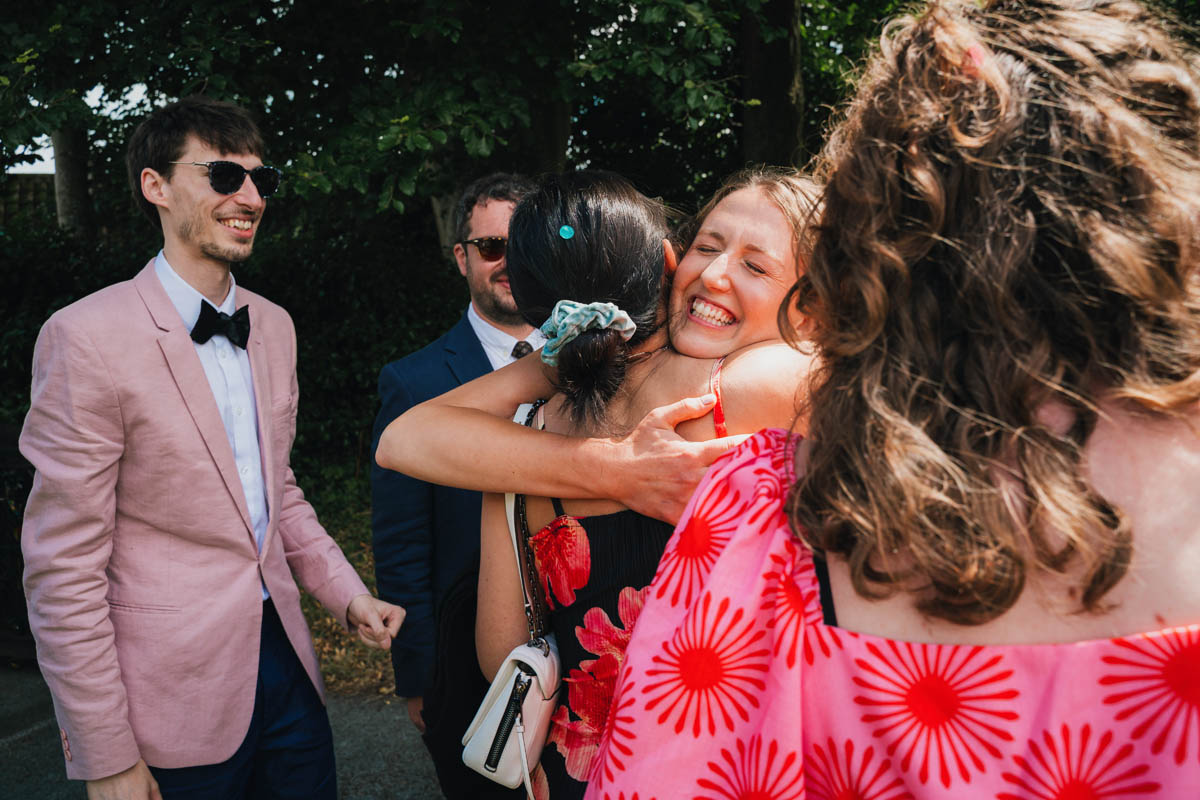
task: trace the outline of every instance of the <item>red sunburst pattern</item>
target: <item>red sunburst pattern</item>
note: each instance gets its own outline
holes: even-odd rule
[[[740,739],[736,742],[736,753],[722,747],[719,761],[709,761],[707,765],[709,774],[697,780],[698,788],[715,793],[712,795],[698,794],[694,800],[798,800],[804,796],[802,760],[796,751],[784,751],[776,740],[772,739],[764,751],[762,736],[754,735],[747,742]]]
[[[759,459],[765,454],[770,460],[770,468],[786,479],[793,477],[792,461],[797,447],[803,437],[780,429],[765,429],[746,440],[742,446],[751,455],[738,459],[741,464]]]
[[[661,560],[653,583],[656,587],[656,599],[662,599],[670,593],[670,605],[690,605],[694,594],[712,568],[718,556],[729,540],[746,508],[739,494],[726,483],[706,485],[682,528],[678,531]]]
[[[1064,723],[1058,740],[1048,730],[1043,732],[1043,746],[1034,739],[1028,741],[1027,756],[1015,755],[1014,760],[1021,774],[1002,772],[1003,780],[1013,785],[1021,794],[997,793],[997,800],[1099,800],[1157,793],[1162,786],[1157,782],[1138,780],[1151,770],[1147,764],[1121,764],[1133,754],[1134,746],[1127,742],[1113,748],[1114,734],[1108,730],[1095,740],[1089,725],[1083,725],[1074,741],[1069,727]]]
[[[890,771],[891,761],[887,757],[876,760],[874,747],[868,746],[860,752],[856,763],[854,742],[847,739],[840,751],[833,739],[829,738],[825,744],[814,744],[806,757],[805,776],[807,796],[810,800],[913,800],[913,796],[906,788],[903,781]]]
[[[744,445],[753,455],[753,462],[745,467],[739,474],[739,480],[746,480],[740,476],[745,473],[752,482],[751,498],[747,505],[748,514],[743,522],[745,526],[758,528],[760,534],[773,529],[780,525],[787,525],[784,502],[792,476],[791,462],[798,439],[781,430],[767,430],[748,440]]]
[[[585,586],[590,576],[590,546],[586,531],[576,518],[564,515],[556,518],[529,539],[544,596],[549,607],[554,609],[556,600],[559,605],[570,605],[576,600],[575,590]]]
[[[900,752],[900,768],[907,773],[915,757],[920,783],[927,783],[933,768],[943,786],[950,787],[953,766],[960,780],[969,784],[972,770],[982,773],[986,769],[976,750],[981,749],[993,758],[1002,756],[994,742],[1014,740],[1002,724],[1018,719],[1010,701],[1019,696],[1015,688],[1004,688],[1013,671],[1003,667],[1001,654],[982,660],[983,647],[925,645],[888,641],[886,654],[874,641],[865,645],[874,659],[855,659],[864,674],[853,679],[866,693],[855,697],[855,703],[867,709],[861,720],[874,726],[873,735],[889,742],[886,753],[890,756]]]
[[[703,727],[711,734],[715,733],[718,716],[728,730],[734,730],[732,711],[744,721],[750,719],[746,707],[759,708],[759,697],[766,685],[762,677],[768,670],[767,658],[770,652],[762,641],[766,631],[754,627],[752,618],[743,623],[744,609],[731,610],[730,600],[725,598],[713,609],[712,595],[706,592],[663,648],[663,655],[654,655],[652,662],[659,666],[648,669],[645,674],[650,681],[641,691],[650,696],[645,706],[647,712],[663,707],[656,723],[661,725],[674,715],[674,732],[681,733],[690,721],[693,735],[699,737]]]
[[[609,708],[608,715],[602,731],[593,770],[588,781],[599,788],[613,779],[616,773],[624,771],[634,753],[631,742],[637,738],[631,726],[634,721],[633,711],[636,705],[636,681],[631,679],[631,669],[626,665]]]
[[[1104,704],[1117,706],[1116,721],[1132,720],[1134,725],[1129,735],[1135,740],[1152,733],[1151,750],[1157,755],[1174,739],[1173,758],[1178,765],[1186,760],[1192,739],[1197,740],[1196,757],[1200,762],[1200,630],[1179,629],[1132,639],[1114,639],[1113,644],[1126,652],[1103,657],[1103,663],[1119,668],[1101,677],[1099,684],[1121,688],[1104,697]]]
[[[786,662],[789,669],[795,665],[798,647],[803,642],[802,653],[807,664],[812,665],[817,651],[827,658],[831,655],[832,647],[842,648],[841,636],[836,629],[818,624],[823,621],[819,598],[819,589],[811,555],[792,539],[785,541],[784,553],[771,553],[768,562],[770,569],[762,575],[766,585],[760,609],[771,614],[766,626],[774,631],[774,655],[778,657],[786,649]]]

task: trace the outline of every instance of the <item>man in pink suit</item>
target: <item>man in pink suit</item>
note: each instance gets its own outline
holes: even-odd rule
[[[202,98],[186,98],[149,116],[131,138],[126,162],[136,201],[163,231],[163,250],[131,280],[108,287],[55,313],[41,330],[34,355],[32,402],[21,436],[20,449],[37,470],[22,530],[26,592],[41,668],[53,696],[69,778],[86,780],[90,798],[336,797],[333,751],[318,664],[300,604],[296,581],[371,646],[388,648],[402,621],[403,609],[372,597],[306,502],[288,464],[297,415],[296,344],[292,321],[283,309],[235,284],[229,264],[248,258],[267,198],[278,186],[280,173],[262,164],[262,136],[244,109]]]

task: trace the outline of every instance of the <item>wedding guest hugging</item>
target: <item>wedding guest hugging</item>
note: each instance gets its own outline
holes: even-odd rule
[[[788,172],[759,170],[736,176],[708,211],[682,264],[668,240],[665,210],[615,174],[582,172],[549,177],[517,208],[510,226],[509,273],[518,307],[529,321],[543,319],[548,341],[542,352],[430,403],[452,409],[442,422],[454,430],[464,404],[512,410],[517,399],[533,399],[521,366],[557,386],[546,415],[549,430],[574,437],[623,435],[652,409],[711,391],[716,397],[712,413],[679,426],[683,436],[701,440],[753,432],[765,426],[793,424],[809,359],[778,340],[776,313],[794,279],[804,243],[803,226],[817,193],[816,186]],[[525,579],[544,603],[567,677],[533,783],[535,796],[581,797],[604,737],[613,682],[620,669],[623,650],[673,527],[614,502],[583,502],[542,497],[517,498],[534,569]],[[528,639],[522,592],[502,497],[491,493],[484,498],[477,640],[481,667],[491,676],[511,649]],[[698,350],[711,343],[689,329],[702,324],[720,337],[718,358],[685,357],[670,346],[671,338]],[[687,318],[670,319],[665,303],[676,291],[689,299]],[[406,416],[395,424],[413,452],[428,443],[410,440]],[[740,337],[751,343],[725,354]],[[741,337],[729,330],[737,319]]]

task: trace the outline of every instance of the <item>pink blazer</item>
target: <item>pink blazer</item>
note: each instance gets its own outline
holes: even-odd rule
[[[262,551],[258,552],[234,458],[208,382],[186,328],[158,280],[151,263],[132,280],[111,286],[56,312],[40,331],[34,356],[31,406],[20,439],[20,450],[37,469],[21,535],[25,564],[24,585],[41,668],[53,696],[70,779],[94,779],[125,770],[141,756],[152,766],[171,768],[222,762],[234,753],[248,729],[255,696],[262,607],[260,581],[266,584],[292,645],[323,698],[323,686],[307,625],[301,611],[296,580],[344,624],[349,600],[367,590],[298,489],[288,462],[297,416],[296,344],[293,324],[284,309],[240,287],[237,302],[249,306],[252,328],[249,351],[270,520]]]

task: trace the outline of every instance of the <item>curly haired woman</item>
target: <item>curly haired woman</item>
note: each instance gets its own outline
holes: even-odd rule
[[[802,442],[779,430],[759,433],[713,467],[669,543],[629,646],[590,797],[957,798],[1193,797],[1200,782],[1200,302],[1200,58],[1174,38],[1166,25],[1134,0],[944,0],[890,25],[825,153],[825,209],[815,253],[792,298],[811,323],[822,372],[811,398],[810,437]]]

